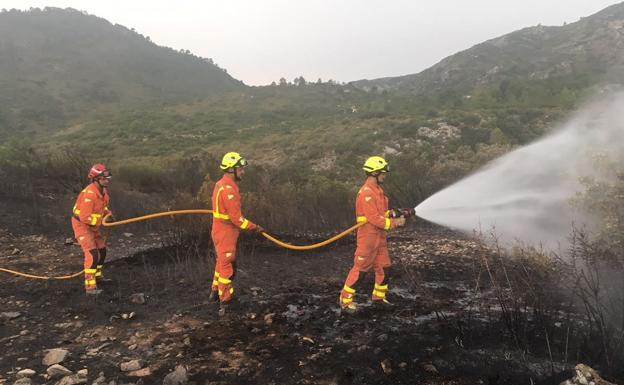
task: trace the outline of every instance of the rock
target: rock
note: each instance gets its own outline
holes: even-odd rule
[[[105,372],[100,372],[98,376],[94,381],[92,384],[93,385],[103,385],[106,383],[106,379],[104,373]]]
[[[23,330],[19,332],[20,336],[25,336],[29,334],[30,333],[29,330]]]
[[[600,385],[616,385],[604,380],[600,376],[595,370],[588,366],[583,364],[579,364],[575,366],[576,375],[573,378],[560,383],[560,385],[587,385],[591,384]]]
[[[264,316],[264,318],[265,324],[270,325],[273,323],[273,318],[275,315],[275,313],[269,313]]]
[[[129,350],[131,351],[136,349],[138,346],[137,344],[133,344],[129,346],[128,349]]]
[[[26,368],[27,369],[23,369],[17,372],[16,376],[18,379],[23,378],[28,378],[33,377],[36,373],[34,370]]]
[[[242,377],[248,377],[251,372],[250,368],[244,367],[245,368],[241,368],[237,373],[237,376]]]
[[[163,381],[163,385],[187,385],[188,381],[187,371],[185,367],[181,365],[178,365],[173,372],[166,375]]]
[[[390,362],[387,358],[386,360],[383,360],[380,364],[382,369],[385,374],[391,374],[392,370]]]
[[[46,373],[52,378],[58,378],[71,375],[73,372],[63,366],[58,364],[55,364],[47,368]]]
[[[13,385],[31,385],[32,383],[31,379],[26,377],[22,377],[24,378],[19,378],[18,380],[13,383]]]
[[[130,296],[130,300],[132,303],[139,304],[145,304],[146,301],[144,293],[135,293]]]
[[[74,242],[74,238],[73,238],[69,237],[71,238],[66,238],[64,244],[67,245],[72,245]]]
[[[48,351],[48,352],[43,359],[42,362],[45,366],[49,366],[63,362],[67,357],[69,355],[69,351],[68,351],[64,349],[56,348],[58,349],[52,349]]]
[[[21,251],[20,249],[16,248],[14,248],[11,253],[11,255],[16,255],[20,253]]]
[[[422,368],[427,372],[433,374],[437,374],[439,373],[437,369],[433,364],[429,363],[424,363],[426,364],[422,364]]]
[[[125,320],[135,318],[133,317],[137,314],[135,312],[131,312],[129,313],[123,313],[121,316],[121,318]]]
[[[17,318],[21,316],[21,313],[19,312],[4,312],[0,313],[0,318],[2,318],[9,319],[9,320]]]
[[[386,342],[388,339],[388,335],[386,334],[382,334],[378,336],[377,339],[380,342]]]
[[[151,375],[151,369],[148,367],[137,370],[132,371],[125,373],[129,376],[136,377],[145,377]]]
[[[124,235],[123,236],[127,238],[133,237],[134,234],[132,233],[126,232],[122,234]]]
[[[67,376],[60,380],[56,385],[71,385],[86,384],[88,379],[84,376],[78,375],[79,374],[75,374],[73,375]]]
[[[121,371],[126,372],[135,371],[140,369],[144,367],[144,362],[141,360],[130,360],[132,361],[125,362],[120,364],[120,367]]]

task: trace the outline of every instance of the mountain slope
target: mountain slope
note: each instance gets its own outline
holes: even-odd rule
[[[69,9],[47,8],[43,10],[35,9],[27,12],[11,11],[0,13],[0,133],[10,130],[22,132],[32,130],[37,126],[58,126],[95,108],[100,109],[108,107],[115,109],[152,102],[182,102],[244,87],[242,83],[234,79],[210,60],[158,46],[145,37],[120,25],[112,25],[106,20]]]
[[[624,72],[624,2],[607,8],[593,15],[560,27],[547,27],[541,26],[526,28],[485,42],[446,58],[432,67],[417,74],[395,77],[356,81],[351,84],[364,89],[397,90],[419,95],[429,93],[453,91],[463,93],[471,93],[477,88],[495,85],[504,80],[541,81],[556,78],[575,78],[582,76],[603,80],[617,80]]]

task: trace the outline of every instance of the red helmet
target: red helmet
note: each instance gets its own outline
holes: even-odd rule
[[[98,177],[99,176],[106,176],[110,175],[110,173],[107,169],[105,165],[101,163],[98,163],[93,165],[89,171],[88,176],[89,179],[93,179]],[[106,174],[108,175],[103,175]]]

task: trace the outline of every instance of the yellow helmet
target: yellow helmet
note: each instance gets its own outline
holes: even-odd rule
[[[220,167],[222,170],[226,170],[230,168],[237,168],[246,166],[248,163],[239,153],[235,152],[229,152],[224,155]]]
[[[362,169],[368,173],[377,172],[375,171],[384,172],[390,172],[389,166],[386,160],[379,156],[373,156],[368,158],[365,162]]]

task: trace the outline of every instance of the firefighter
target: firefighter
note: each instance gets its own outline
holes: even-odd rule
[[[387,245],[387,232],[405,224],[405,217],[396,215],[399,211],[395,212],[388,209],[388,199],[385,195],[381,185],[390,169],[386,160],[378,156],[372,156],[365,161],[363,168],[366,174],[366,179],[364,184],[360,189],[356,197],[356,219],[358,223],[365,222],[357,231],[357,243],[353,266],[348,274],[339,298],[340,309],[350,312],[356,312],[356,306],[354,302],[355,291],[355,285],[359,278],[361,272],[366,272],[372,269],[375,276],[372,294],[372,300],[374,304],[385,305],[391,305],[386,296],[388,285],[384,269],[391,265]]]
[[[245,218],[241,212],[241,199],[237,182],[241,180],[245,172],[245,167],[248,163],[238,152],[228,152],[223,158],[220,167],[224,175],[215,185],[212,196],[213,220],[211,234],[216,253],[216,261],[210,297],[211,301],[217,299],[217,293],[220,303],[219,315],[223,315],[228,305],[232,299],[234,290],[232,284],[236,271],[236,245],[240,230],[255,231],[259,233],[264,232],[263,228]]]
[[[110,213],[108,188],[112,174],[104,164],[99,163],[92,166],[88,174],[89,179],[91,183],[80,192],[73,208],[72,227],[76,238],[84,253],[85,292],[90,295],[98,294],[102,291],[97,288],[97,282],[104,279],[102,270],[106,255],[106,237],[100,230],[103,218]]]

